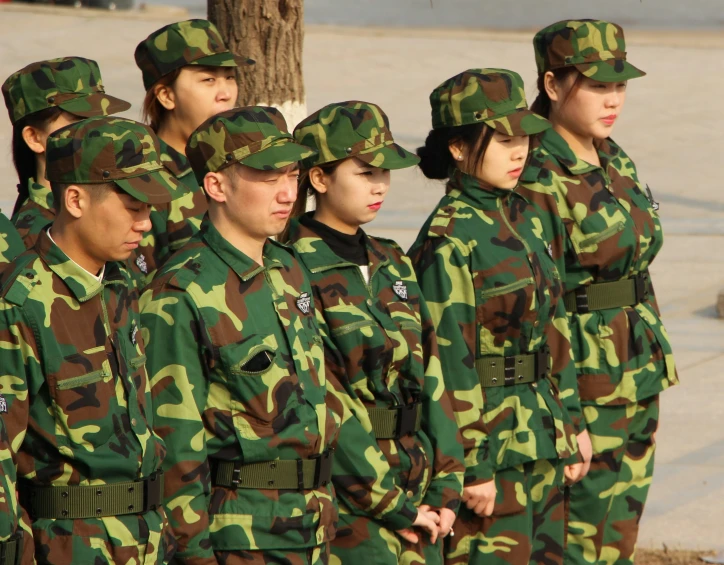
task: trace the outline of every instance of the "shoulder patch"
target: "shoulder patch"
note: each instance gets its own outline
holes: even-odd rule
[[[23,305],[36,283],[35,278],[37,274],[35,270],[29,267],[33,260],[37,258],[37,254],[30,252],[19,255],[4,274],[0,283],[0,296],[9,302],[18,305]]]

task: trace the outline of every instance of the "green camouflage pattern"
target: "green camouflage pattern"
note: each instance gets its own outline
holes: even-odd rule
[[[454,526],[455,536],[445,538],[445,565],[563,565],[565,538],[565,516],[563,478],[563,465],[560,461],[544,459],[507,468],[496,473],[495,478],[497,493],[492,517],[479,517],[466,507],[462,508]]]
[[[164,168],[160,160],[159,140],[148,126],[123,118],[97,117],[74,123],[53,132],[48,138],[46,148],[46,178],[52,182],[71,184],[95,184],[114,183],[121,189],[140,201],[153,204],[170,202],[180,192],[177,182]]]
[[[11,262],[18,255],[25,250],[22,238],[10,220],[4,214],[0,212],[0,269],[3,264]]]
[[[165,465],[166,509],[179,545],[177,563],[194,564],[213,562],[214,550],[234,554],[225,562],[234,563],[250,550],[302,550],[324,544],[334,537],[337,507],[331,484],[305,491],[236,489],[211,486],[209,459],[255,462],[309,458],[322,453],[335,441],[341,418],[326,405],[327,387],[324,369],[324,353],[311,304],[305,313],[297,302],[311,295],[311,288],[291,250],[270,240],[264,247],[264,266],[260,266],[227,242],[206,218],[199,233],[164,266],[141,297],[143,335],[151,353],[148,364],[152,382],[157,429],[169,448]],[[256,369],[261,358],[268,367]]]
[[[10,409],[3,416],[18,477],[39,485],[102,485],[146,478],[160,468],[165,452],[164,444],[154,432],[150,383],[144,366],[146,351],[139,329],[138,295],[128,272],[121,263],[107,262],[101,282],[70,260],[51,240],[47,233],[42,233],[34,249],[23,253],[0,273],[0,390]],[[162,509],[139,514],[78,520],[34,519],[32,526],[37,563],[141,563],[149,565],[164,563],[168,549],[167,522]]]
[[[533,142],[528,166],[523,173],[520,192],[533,203],[539,216],[544,236],[551,242],[551,251],[566,291],[571,291],[594,282],[615,281],[646,272],[663,245],[663,231],[653,198],[646,196],[633,162],[614,141],[604,140],[596,146],[602,167],[594,166],[577,158],[562,137],[550,129]],[[576,365],[580,398],[583,404],[610,405],[633,403],[655,395],[678,382],[671,345],[660,315],[653,288],[649,284],[649,298],[634,307],[617,308],[570,315],[573,353]]]
[[[525,95],[524,84],[519,74],[509,70],[487,68],[489,69],[469,69],[445,81],[429,95],[432,112],[432,128],[436,129],[482,123],[508,136],[522,136],[535,134],[550,127],[550,122],[529,110]]]
[[[310,149],[297,144],[288,130],[285,119],[278,109],[264,106],[251,106],[233,109],[217,114],[199,126],[191,135],[187,144],[186,153],[200,185],[208,172],[217,172],[235,163],[239,163],[260,170],[270,170],[282,168],[308,157],[315,152]]]
[[[329,548],[329,544],[325,544],[302,550],[264,550],[239,552],[219,551],[215,552],[216,559],[219,565],[277,565],[281,564],[288,565],[329,565],[330,561]]]
[[[465,485],[470,485],[491,480],[497,471],[540,459],[570,459],[577,448],[576,437],[582,426],[575,371],[570,348],[570,334],[562,298],[562,285],[543,236],[541,223],[535,216],[533,207],[515,191],[494,188],[454,169],[447,186],[446,193],[423,226],[409,253],[435,325],[446,388],[453,394],[453,407],[463,439],[466,461]],[[510,356],[535,352],[547,345],[551,350],[552,365],[549,377],[530,384],[482,388],[474,360],[492,356]]]
[[[151,211],[150,218],[152,226],[149,232],[146,232],[132,260],[136,268],[142,273],[145,284],[150,282],[158,269],[166,262],[171,255],[183,247],[200,228],[201,222],[208,209],[205,193],[198,183],[187,158],[160,139],[160,159],[167,173],[173,176],[178,184],[177,195],[171,203],[155,205]]]
[[[301,166],[305,169],[351,157],[355,157],[372,166],[384,169],[399,169],[413,166],[419,163],[419,158],[394,142],[389,126],[389,119],[379,106],[371,103],[358,101],[349,101],[329,104],[306,118],[295,127],[294,136],[297,142],[315,150],[317,154],[304,160]]]
[[[602,82],[614,82],[623,81],[644,76],[644,72],[631,65],[627,60],[626,47],[623,29],[617,24],[598,20],[584,19],[582,20],[566,20],[555,23],[540,30],[534,37],[533,42],[538,73],[542,74],[548,71],[566,67],[574,67],[586,77]]]
[[[639,402],[613,406],[585,406],[584,411],[594,452],[589,473],[582,481],[570,487],[568,495],[568,522],[566,562],[572,564],[633,565],[639,525],[653,476],[655,446],[653,435],[657,429],[659,417],[659,397],[655,396]]]
[[[326,366],[335,376],[334,382],[344,388],[344,394],[356,402],[355,415],[367,430],[373,429],[367,411],[372,408],[389,408],[417,401],[422,403],[423,415],[420,432],[397,439],[376,439],[384,457],[379,460],[371,460],[358,469],[357,481],[364,486],[365,479],[382,481],[389,494],[410,505],[428,504],[435,508],[458,509],[464,471],[463,452],[450,400],[445,390],[432,320],[417,283],[412,265],[395,242],[366,236],[370,281],[365,281],[358,266],[339,257],[314,230],[295,219],[290,228],[290,241],[308,272],[315,302],[329,332],[324,345],[328,349]],[[358,516],[376,518],[376,510],[360,506],[361,493],[354,491],[355,499],[349,500],[340,489],[341,509]],[[359,448],[339,442],[336,453]],[[336,473],[335,481],[350,482],[349,477]],[[374,536],[371,543],[388,544],[382,537]],[[332,542],[332,554],[337,555],[337,540]],[[345,539],[344,544],[351,544],[353,540]],[[352,532],[356,527],[348,520]],[[371,484],[366,490],[373,492]]]
[[[28,197],[19,207],[11,219],[23,241],[25,248],[29,249],[33,247],[42,230],[48,226],[55,218],[54,199],[50,188],[36,182],[35,178],[29,178],[28,183]]]
[[[170,24],[155,31],[137,46],[134,56],[137,65],[142,72],[144,86],[147,91],[162,77],[187,65],[196,65],[214,67],[233,67],[251,65],[253,60],[235,55],[229,51],[216,27],[209,20],[199,19],[193,19]]]
[[[419,541],[413,544],[386,528],[377,520],[345,512],[345,505],[341,503],[337,534],[331,545],[330,565],[342,565],[366,562],[375,565],[443,565],[442,540],[432,544],[427,533],[417,530]]]
[[[128,110],[132,106],[124,101],[106,94],[98,65],[95,61],[79,57],[64,57],[30,64],[9,76],[2,85],[2,93],[13,125],[27,116],[48,108],[57,107],[77,116],[86,117],[110,115]]]

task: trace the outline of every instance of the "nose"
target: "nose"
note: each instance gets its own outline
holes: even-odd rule
[[[220,83],[220,85],[217,97],[220,100],[230,100],[232,97],[232,92],[236,87],[236,83],[233,81],[227,80],[224,78],[216,82]]]
[[[515,144],[514,148],[511,154],[513,161],[519,161],[523,160],[527,157],[529,148],[529,136],[519,136],[514,138]]]
[[[286,204],[295,202],[297,197],[297,191],[298,187],[296,178],[287,178],[283,185],[280,189],[277,196],[277,201],[282,204]]]
[[[609,94],[606,99],[606,107],[612,109],[616,108],[621,105],[622,93],[615,87]]]
[[[150,218],[150,206],[145,206],[143,210],[140,212],[140,216],[138,220],[134,223],[134,229],[138,232],[145,233],[151,231],[152,225]]]

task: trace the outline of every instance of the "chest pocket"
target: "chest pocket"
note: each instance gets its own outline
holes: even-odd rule
[[[536,316],[536,282],[531,271],[528,267],[525,275],[512,282],[490,286],[486,282],[486,271],[478,271],[473,273],[476,296],[476,320],[479,331],[479,355],[498,353],[497,348],[502,348],[507,341],[520,341],[526,322],[533,322]]]
[[[47,380],[55,416],[56,428],[55,432],[59,445],[68,445],[74,447],[99,447],[105,445],[113,435],[120,435],[128,431],[119,427],[129,425],[121,415],[121,410],[117,399],[124,396],[122,385],[114,374],[111,363],[113,353],[104,345],[61,358],[51,359],[48,364],[49,370]]]

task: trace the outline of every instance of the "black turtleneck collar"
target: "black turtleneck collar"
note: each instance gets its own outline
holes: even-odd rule
[[[340,232],[314,219],[313,216],[314,212],[308,212],[299,217],[299,222],[303,225],[317,234],[330,248],[336,255],[345,260],[358,265],[368,265],[366,246],[367,235],[360,227],[356,233],[351,235]]]

